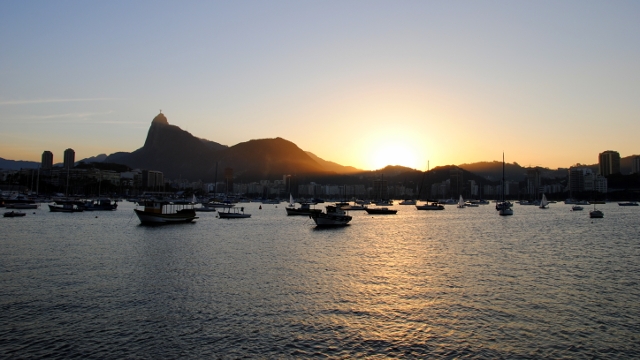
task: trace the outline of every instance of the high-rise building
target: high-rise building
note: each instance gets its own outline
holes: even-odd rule
[[[50,151],[45,151],[42,153],[41,168],[42,169],[51,169],[53,166],[53,153]]]
[[[70,169],[74,167],[75,159],[75,152],[73,149],[69,148],[64,151],[64,161],[63,165],[65,169]]]
[[[640,156],[635,156],[630,160],[632,160],[631,165],[631,173],[640,173]]]
[[[599,154],[599,173],[603,176],[607,176],[613,174],[620,174],[620,154],[616,151],[608,150]]]

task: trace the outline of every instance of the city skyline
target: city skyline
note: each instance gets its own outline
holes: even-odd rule
[[[162,109],[171,123],[199,137],[230,146],[253,139],[282,137],[328,161],[371,171],[394,164],[422,170],[437,166],[499,160],[504,150],[507,161],[527,166],[567,167],[577,163],[594,164],[600,152],[612,148],[623,157],[639,153],[634,136],[639,133],[640,57],[640,4],[633,2],[600,3],[579,1],[522,3],[499,1],[434,3],[418,2],[324,2],[320,3],[274,2],[191,2],[183,4],[146,2],[70,3],[8,3],[0,16],[3,29],[0,36],[3,45],[0,96],[0,158],[40,162],[43,150],[53,151],[55,163],[66,148],[74,148],[77,160],[115,151],[134,151],[142,145],[152,118]]]

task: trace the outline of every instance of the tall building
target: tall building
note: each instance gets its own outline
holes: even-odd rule
[[[376,200],[387,200],[389,199],[388,194],[388,188],[387,181],[385,180],[374,180],[373,183],[373,191],[372,198]]]
[[[74,167],[75,159],[75,152],[73,149],[69,148],[64,151],[64,161],[63,165],[65,169],[70,169]]]
[[[631,167],[631,173],[640,173],[640,156],[635,156],[630,160],[632,160]]]
[[[41,168],[42,169],[51,169],[53,166],[53,153],[50,151],[45,151],[42,153]]]
[[[616,151],[608,150],[599,154],[599,173],[603,176],[607,176],[613,174],[620,174],[620,154]]]

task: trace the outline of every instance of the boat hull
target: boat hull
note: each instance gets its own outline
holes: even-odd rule
[[[378,214],[389,215],[396,214],[397,212],[397,210],[393,210],[384,208],[382,209],[368,208],[366,210],[368,214]]]
[[[221,219],[243,218],[247,218],[251,217],[251,214],[233,213],[219,212],[218,214]]]
[[[329,215],[322,213],[317,214],[313,214],[309,216],[313,219],[317,226],[321,226],[325,227],[332,226],[345,226],[351,221],[352,217],[348,215]]]
[[[48,205],[50,210],[50,212],[61,212],[68,213],[79,212],[83,212],[83,209],[75,207],[63,206]]]
[[[138,217],[142,224],[162,224],[181,223],[185,223],[190,222],[197,218],[195,211],[191,210],[182,210],[175,213],[166,214],[162,213],[147,212],[142,210],[134,209],[134,211]]]
[[[286,208],[287,215],[290,216],[309,216],[313,213],[319,213],[322,211],[319,209],[308,209],[290,208]]]

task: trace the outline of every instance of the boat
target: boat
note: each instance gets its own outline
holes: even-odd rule
[[[596,209],[595,204],[594,205],[594,209],[589,212],[589,217],[592,218],[602,218],[604,217],[604,213],[600,210]]]
[[[501,200],[500,202],[496,204],[496,208],[501,216],[506,216],[513,215],[513,210],[511,202],[505,201],[505,187],[506,183],[505,178],[505,171],[504,152],[503,155],[503,166],[502,187]]]
[[[194,207],[194,210],[198,212],[215,212],[217,208],[213,207],[207,206],[207,204],[202,204],[201,207]]]
[[[620,206],[638,206],[640,205],[636,202],[621,202],[617,204]]]
[[[416,205],[416,209],[419,210],[444,210],[445,208],[443,205],[437,202],[432,202],[426,201],[428,202],[422,205]]]
[[[539,207],[541,209],[547,209],[549,207],[549,203],[544,193],[543,192]]]
[[[379,208],[368,208],[364,210],[366,210],[368,214],[396,214],[398,210],[390,209],[386,207],[381,207]]]
[[[5,212],[3,216],[6,217],[24,217],[26,214],[24,212],[16,211],[12,211],[8,212]]]
[[[317,226],[321,227],[340,226],[345,226],[352,220],[352,216],[348,215],[346,211],[339,207],[334,205],[326,206],[326,212],[314,212],[308,216],[313,219]]]
[[[50,212],[63,212],[67,213],[78,212],[83,212],[84,209],[80,206],[71,202],[67,202],[69,203],[64,203],[60,205],[57,203],[53,205],[49,204],[48,207],[49,205]]]
[[[416,200],[410,199],[405,199],[398,204],[401,205],[416,205]]]
[[[469,202],[469,201],[465,203],[465,207],[479,207],[480,205],[478,203],[474,202]]]
[[[301,216],[307,216],[314,212],[321,212],[321,210],[319,209],[313,209],[312,210],[311,205],[317,205],[314,203],[304,202],[300,202],[300,207],[296,208],[294,207],[293,203],[289,203],[291,204],[286,208],[287,215],[290,216],[300,215]]]
[[[83,207],[85,211],[111,211],[117,209],[117,202],[110,199],[104,198],[88,201],[84,203]]]
[[[377,206],[393,206],[394,204],[393,200],[377,200],[379,201],[374,201],[374,204]]]
[[[361,205],[357,203],[356,204],[355,201],[353,205],[349,204],[341,206],[341,209],[345,210],[354,211],[362,211],[367,209],[368,207],[365,205]]]
[[[459,197],[459,199],[457,204],[457,208],[464,208],[465,206],[465,202],[461,194]]]
[[[584,208],[582,206],[578,205],[573,205],[572,207],[572,211],[582,211]]]
[[[236,208],[237,207],[234,207],[230,208],[226,208],[222,211],[219,211],[218,214],[219,218],[222,219],[243,218],[247,218],[251,217],[251,214],[248,214],[244,213],[244,207]]]
[[[155,225],[177,223],[186,223],[198,218],[192,204],[175,204],[171,202],[163,201],[150,200],[137,204],[144,207],[143,210],[138,209],[134,209],[135,214],[139,217],[141,224],[150,225]]]

